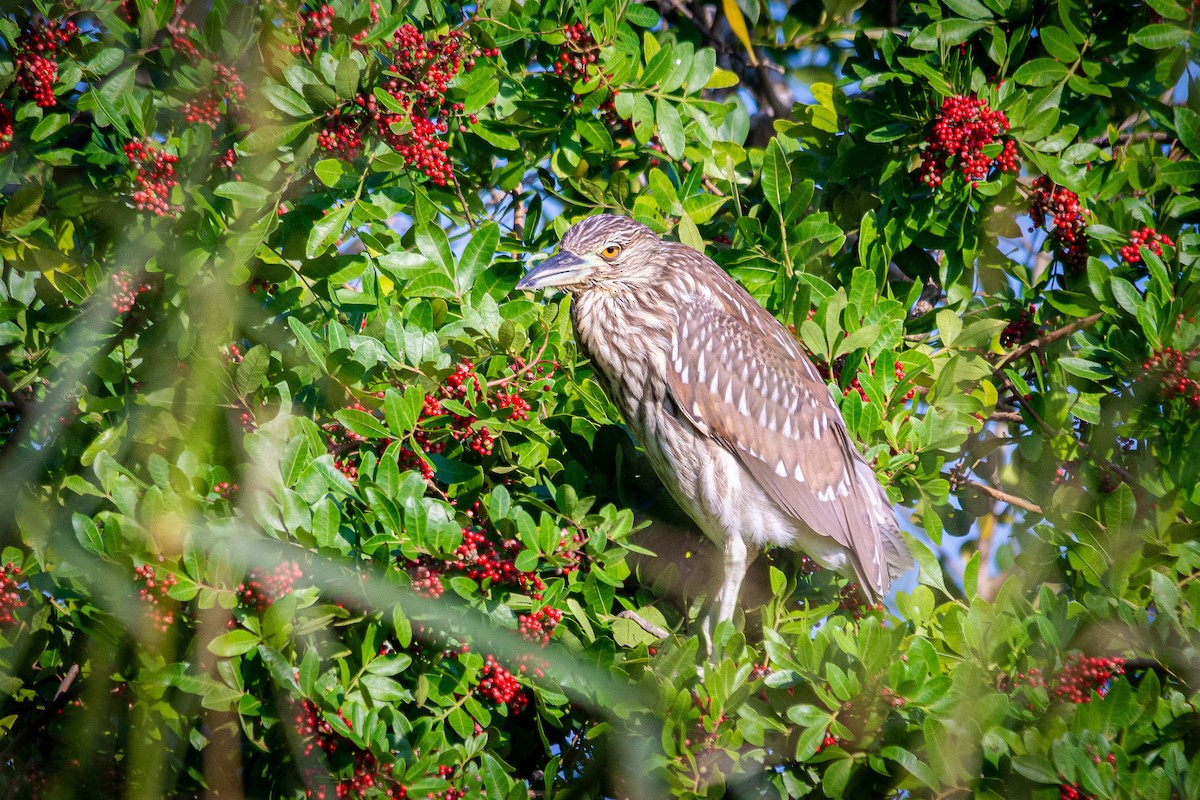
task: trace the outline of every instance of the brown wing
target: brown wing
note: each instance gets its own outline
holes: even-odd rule
[[[730,449],[775,502],[818,534],[828,536],[849,550],[855,571],[867,592],[882,595],[889,579],[881,535],[865,491],[880,492],[878,485],[863,487],[861,467],[873,481],[874,477],[851,444],[838,410],[818,373],[784,328],[731,281],[713,298],[698,293],[682,308],[672,348],[667,380],[676,405],[699,429],[719,439]]]

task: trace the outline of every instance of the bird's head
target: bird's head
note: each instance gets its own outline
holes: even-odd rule
[[[664,244],[651,229],[628,218],[612,215],[599,215],[586,218],[572,226],[563,237],[558,253],[535,267],[518,282],[516,289],[534,289],[555,287],[570,291],[607,286],[617,287],[656,282],[661,279],[662,259],[653,257]]]

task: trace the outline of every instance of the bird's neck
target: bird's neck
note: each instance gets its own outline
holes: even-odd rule
[[[664,303],[660,291],[627,291],[616,292],[594,289],[577,293],[572,300],[571,315],[578,344],[594,366],[610,397],[628,418],[633,406],[648,399],[647,388],[664,386],[666,366],[677,317],[674,307]]]

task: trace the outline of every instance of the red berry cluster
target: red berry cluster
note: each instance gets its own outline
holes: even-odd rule
[[[480,673],[481,678],[477,688],[480,694],[497,705],[507,705],[510,712],[515,715],[521,713],[528,704],[528,699],[520,684],[510,671],[498,663],[493,655],[487,654],[485,664]]]
[[[825,365],[819,361],[814,361],[818,371],[826,381],[831,380],[840,382],[841,375],[846,360],[845,356],[840,356],[833,362],[832,367]],[[843,389],[843,397],[848,397],[851,393],[856,392],[864,403],[871,402],[857,376],[852,379],[849,386]],[[897,381],[902,381],[906,374],[902,364],[896,361],[893,372]],[[902,402],[906,402],[915,396],[915,389],[910,389],[903,397]],[[869,374],[874,375],[875,362],[867,361],[867,369]]]
[[[1200,381],[1188,375],[1189,366],[1199,351],[1191,351],[1183,353],[1173,347],[1167,347],[1153,353],[1150,358],[1143,362],[1141,380],[1146,382],[1157,381],[1160,396],[1165,402],[1177,397],[1182,398],[1195,410],[1200,410]]]
[[[13,140],[13,121],[11,112],[7,106],[0,102],[0,153],[2,153],[11,147]]]
[[[215,130],[222,118],[221,103],[225,102],[226,110],[233,109],[241,101],[245,99],[245,86],[234,69],[220,64],[214,64],[214,75],[210,88],[203,94],[185,103],[181,109],[186,122],[204,124]]]
[[[444,593],[445,589],[441,579],[440,571],[418,561],[410,562],[407,570],[411,580],[411,586],[414,592],[420,596],[433,599],[440,597]]]
[[[408,166],[416,168],[437,185],[446,185],[454,181],[452,164],[447,154],[449,142],[442,137],[449,131],[451,121],[462,118],[464,109],[461,103],[450,103],[446,96],[451,82],[461,73],[472,69],[478,57],[498,55],[498,50],[475,48],[467,54],[462,31],[454,30],[435,38],[428,38],[412,24],[405,24],[395,31],[390,41],[384,44],[379,54],[386,62],[378,86],[395,101],[386,107],[379,105],[374,91],[361,92],[350,105],[330,111],[318,139],[319,146],[341,158],[352,159],[361,153],[365,136],[372,133],[403,157]],[[320,29],[324,31],[328,12],[323,12]],[[469,116],[470,123],[477,121],[474,115]]]
[[[226,481],[222,481],[212,485],[211,492],[221,499],[228,501],[232,501],[239,491],[239,485],[235,483],[231,483]]]
[[[496,404],[498,408],[510,409],[509,420],[527,420],[529,412],[531,408],[530,404],[519,395],[515,390],[509,393],[499,393],[496,397]]]
[[[109,294],[110,307],[122,314],[130,312],[136,304],[138,296],[144,293],[152,291],[152,287],[147,281],[136,285],[133,278],[124,271],[120,271],[110,276],[112,285]]]
[[[54,86],[58,78],[58,56],[60,49],[68,45],[79,31],[73,22],[47,19],[34,23],[18,37],[15,50],[15,79],[23,98],[32,99],[39,107],[48,108],[55,106]]]
[[[277,283],[271,283],[264,279],[253,279],[247,286],[249,293],[253,295],[261,290],[268,295],[274,295],[279,287]]]
[[[237,161],[237,154],[233,148],[228,148],[217,155],[214,160],[213,165],[215,169],[222,169],[230,171],[235,170]],[[241,180],[241,175],[235,172],[232,177],[236,180]]]
[[[832,734],[830,729],[828,727],[821,743],[817,748],[816,751],[818,753],[829,747],[841,746],[845,744],[846,742]]]
[[[1036,305],[1031,304],[1026,308],[1021,310],[1016,319],[1012,320],[1002,331],[1000,337],[1000,342],[1003,346],[1008,347],[1027,341],[1032,334],[1036,335],[1041,327],[1034,324],[1034,317],[1037,309]]]
[[[883,604],[879,602],[871,604],[857,582],[849,582],[840,589],[838,597],[838,610],[847,612],[855,619],[861,619],[867,612],[883,610]]]
[[[1083,233],[1086,224],[1078,195],[1064,187],[1058,186],[1045,175],[1033,180],[1030,211],[1030,217],[1035,227],[1044,229],[1050,234],[1060,258],[1069,274],[1081,274],[1085,268],[1088,250],[1087,240]],[[1048,217],[1053,225],[1053,229],[1047,226]]]
[[[562,611],[553,607],[545,607],[527,615],[518,615],[519,633],[527,640],[545,645],[549,642],[562,617]]]
[[[169,202],[170,190],[179,183],[173,166],[179,161],[178,156],[161,151],[153,145],[135,141],[126,143],[124,150],[129,163],[137,168],[131,199],[135,208],[139,210],[148,210],[159,216],[170,216],[176,211]]]
[[[720,726],[732,719],[727,713],[721,712],[714,715],[712,704],[712,696],[708,694],[703,695],[695,689],[690,692],[693,708],[699,712],[699,717],[694,720],[688,735],[683,742],[684,746],[690,749],[696,746],[700,752],[712,751],[717,747],[720,734]]]
[[[182,19],[178,19],[167,25],[166,29],[170,40],[170,46],[180,56],[190,61],[199,61],[202,56],[191,35],[196,29],[196,24]]]
[[[1174,246],[1174,242],[1166,235],[1158,233],[1153,227],[1144,227],[1139,230],[1130,231],[1128,243],[1119,249],[1119,254],[1128,264],[1136,264],[1142,261],[1140,250],[1143,246],[1157,256],[1162,256],[1162,245]]]
[[[296,581],[304,576],[300,565],[293,561],[285,561],[269,572],[260,568],[254,568],[250,572],[247,580],[237,586],[236,592],[239,603],[260,613],[266,610],[276,601],[292,593]]]
[[[176,577],[169,573],[163,578],[158,578],[154,569],[149,565],[143,565],[135,568],[136,582],[140,584],[138,591],[138,596],[144,607],[147,618],[156,629],[164,633],[168,631],[174,621],[173,602],[168,595],[169,589],[177,583]]]
[[[528,590],[535,599],[541,599],[545,584],[536,572],[518,570],[515,564],[516,558],[526,547],[517,539],[502,538],[495,530],[476,524],[462,528],[462,542],[455,552],[456,560],[446,563],[449,568],[463,573],[467,577],[482,583],[487,582],[492,585],[509,586],[524,592]]]
[[[18,580],[21,570],[11,562],[7,562],[0,570],[0,625],[14,622],[15,618],[12,612],[26,604],[18,591]]]
[[[592,66],[598,61],[599,47],[593,36],[582,22],[564,25],[562,31],[566,38],[554,67],[555,73],[572,81],[580,79],[586,82],[590,79]]]
[[[313,702],[306,699],[301,702],[294,719],[294,729],[304,743],[304,756],[310,756],[318,749],[328,756],[350,749],[354,767],[351,776],[334,784],[334,797],[343,800],[347,798],[364,798],[374,791],[388,798],[406,798],[408,792],[393,779],[370,751],[357,747],[338,734]],[[306,789],[306,797],[312,800],[330,800],[324,782],[325,775],[317,765],[307,760],[304,769],[305,784],[311,788]],[[354,727],[339,709],[338,718],[349,727]]]
[[[1018,166],[1015,144],[1012,140],[1005,141],[1002,153],[994,159],[983,154],[983,149],[1009,129],[1009,122],[1003,112],[992,110],[986,100],[975,97],[959,95],[945,98],[939,115],[935,118],[932,131],[927,135],[920,168],[921,180],[933,188],[941,187],[946,167],[957,157],[963,176],[974,186],[986,178],[993,167],[1003,171],[1017,172]]]
[[[1065,784],[1060,784],[1060,800],[1091,800],[1090,796],[1080,790],[1079,784]]]
[[[231,343],[222,348],[222,351],[225,356],[227,361],[232,364],[239,364],[243,361],[244,355],[237,343]]]
[[[325,39],[333,37],[333,22],[336,16],[336,11],[331,5],[323,4],[314,9],[300,12],[300,31],[298,43],[289,46],[290,53],[311,59]]]

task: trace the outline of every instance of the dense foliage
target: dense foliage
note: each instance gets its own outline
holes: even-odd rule
[[[789,797],[1192,798],[1200,796],[1200,263],[1200,102],[1196,3],[1001,0],[660,3],[494,0],[463,6],[418,0],[322,4],[73,0],[6,4],[0,26],[0,779],[7,796],[485,797]],[[513,292],[531,254],[550,252],[571,221],[601,209],[630,215],[711,255],[793,329],[827,375],[852,433],[901,510],[920,569],[883,608],[865,608],[856,589],[796,554],[769,552],[753,568],[737,625],[718,629],[724,660],[707,665],[694,634],[717,563],[660,487],[572,343],[565,300]]]

